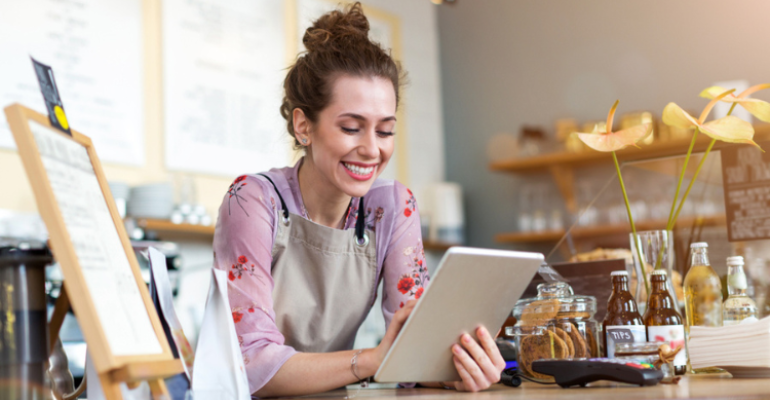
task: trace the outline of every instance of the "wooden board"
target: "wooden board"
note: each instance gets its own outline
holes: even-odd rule
[[[116,398],[114,383],[168,376],[182,371],[181,361],[174,359],[140,271],[138,264],[109,189],[101,164],[90,139],[73,130],[71,137],[51,127],[47,117],[15,103],[4,110],[36,199],[38,210],[48,229],[52,250],[63,271],[68,297],[84,335],[96,370],[102,378],[104,390],[108,398]],[[143,376],[132,377],[131,372],[140,368]]]

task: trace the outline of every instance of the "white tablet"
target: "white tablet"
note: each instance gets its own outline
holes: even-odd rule
[[[459,342],[460,335],[467,333],[476,338],[475,329],[481,325],[485,325],[493,336],[500,328],[544,260],[543,255],[539,253],[493,250],[462,247],[454,247],[449,249],[442,259],[426,290],[419,300],[375,375],[375,382],[417,382],[456,381],[461,380],[452,361],[451,345]]]

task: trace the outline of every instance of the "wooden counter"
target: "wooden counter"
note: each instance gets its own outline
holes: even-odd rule
[[[376,400],[423,396],[433,399],[473,400],[522,399],[531,400],[548,399],[611,400],[657,399],[711,398],[750,399],[770,399],[770,379],[733,379],[727,374],[715,375],[686,376],[676,385],[659,385],[651,387],[642,387],[618,384],[604,381],[597,382],[586,388],[574,387],[566,390],[556,385],[543,385],[527,382],[517,389],[498,384],[486,391],[478,393],[461,393],[454,391],[439,389],[362,389],[354,396],[356,390],[341,390],[303,397],[303,399],[344,399],[346,395],[354,399]]]

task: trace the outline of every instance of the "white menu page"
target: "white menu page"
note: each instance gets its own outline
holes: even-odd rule
[[[164,89],[165,149],[166,164],[169,169],[231,176],[285,166],[289,160],[291,139],[279,111],[282,99],[282,88],[286,65],[286,46],[284,2],[275,0],[164,0],[162,4]]]
[[[163,352],[151,323],[132,270],[85,147],[34,121],[29,122],[48,177],[75,251],[102,326],[114,355],[119,356],[156,354]]]
[[[101,160],[105,162],[141,166],[145,161],[143,95],[142,0],[24,0],[0,2],[0,97],[0,109],[12,103],[19,103],[43,113],[46,109],[29,56],[52,67],[70,125],[75,130],[88,133],[99,152]],[[0,148],[14,148],[13,138],[5,120],[0,118]]]

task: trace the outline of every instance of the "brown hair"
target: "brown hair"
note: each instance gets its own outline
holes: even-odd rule
[[[399,101],[399,89],[405,78],[400,65],[377,43],[368,39],[369,24],[359,1],[341,10],[335,10],[321,16],[306,31],[303,37],[303,43],[307,51],[300,55],[294,65],[291,66],[284,82],[284,98],[280,108],[281,114],[287,122],[288,134],[294,138],[295,146],[299,146],[293,127],[293,109],[300,108],[311,122],[316,122],[318,114],[328,105],[331,99],[332,82],[339,76],[345,74],[362,77],[382,77],[391,80],[395,91],[397,106]]]

